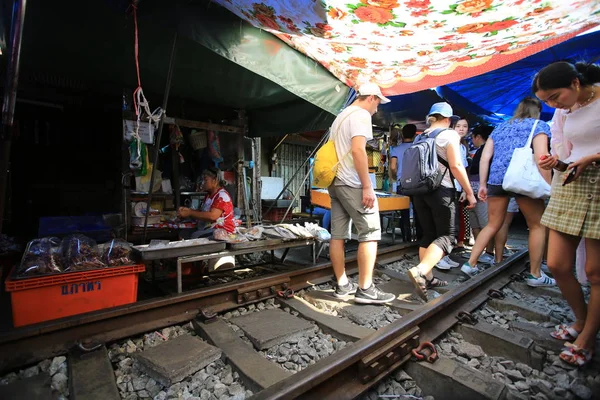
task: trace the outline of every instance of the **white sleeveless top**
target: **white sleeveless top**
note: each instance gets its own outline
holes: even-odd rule
[[[566,110],[560,110],[564,118],[563,133],[563,140],[569,142],[570,153],[564,162],[573,162],[592,154],[600,153],[600,99],[597,99],[589,104],[570,113]],[[596,90],[600,89],[597,85]]]

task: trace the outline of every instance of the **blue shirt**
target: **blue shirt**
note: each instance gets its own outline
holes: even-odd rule
[[[404,142],[392,147],[390,150],[390,156],[391,158],[396,157],[397,159],[397,180],[399,180],[401,176],[402,167],[402,163],[404,152],[414,143],[410,142]]]
[[[504,177],[513,154],[514,150],[525,146],[530,133],[536,120],[532,118],[528,118],[504,122],[497,126],[492,133],[490,137],[492,138],[494,147],[494,152],[488,180],[488,184],[493,185],[502,185]],[[547,123],[540,120],[537,125],[533,137],[543,133],[549,138],[551,135],[550,127]]]

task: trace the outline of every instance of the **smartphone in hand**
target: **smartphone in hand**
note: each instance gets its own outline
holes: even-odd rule
[[[577,167],[573,168],[564,181],[562,185],[563,186],[564,186],[572,182],[573,181],[577,171]]]

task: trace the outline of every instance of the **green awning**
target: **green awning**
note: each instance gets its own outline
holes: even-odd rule
[[[221,7],[206,1],[191,3],[183,0],[167,2],[155,0],[143,0],[139,6],[140,70],[144,92],[162,94],[164,90],[172,41],[176,28],[179,33],[176,61],[171,92],[172,97],[187,99],[203,104],[246,110],[250,121],[250,134],[254,136],[279,135],[327,128],[346,99],[349,89],[315,61],[292,49],[275,37],[252,26]],[[133,53],[134,33],[133,18],[104,0],[91,0],[83,8],[80,1],[68,0],[57,2],[36,0],[28,2],[21,61],[22,70],[102,82],[110,82],[133,89],[137,86]]]

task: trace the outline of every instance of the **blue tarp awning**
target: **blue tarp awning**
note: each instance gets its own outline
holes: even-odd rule
[[[526,96],[531,96],[531,82],[537,71],[549,64],[556,61],[565,60],[572,62],[582,61],[593,62],[600,58],[600,32],[594,32],[578,36],[565,42],[504,67],[481,75],[437,88],[438,94],[457,107],[465,109],[492,122],[497,122],[511,117],[519,102]],[[547,120],[551,119],[554,109],[544,105],[542,112],[542,119]]]

